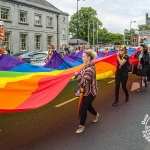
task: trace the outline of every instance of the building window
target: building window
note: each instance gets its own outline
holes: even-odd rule
[[[7,8],[1,8],[1,19],[5,20],[9,20],[9,9]]]
[[[132,39],[133,43],[136,43],[136,38],[134,38]]]
[[[6,49],[7,46],[10,50],[10,33],[5,33],[4,35],[4,39],[2,43]]]
[[[144,39],[142,39],[141,38],[140,43],[144,43]]]
[[[65,23],[65,17],[62,18],[62,23]]]
[[[36,50],[41,50],[41,35],[35,35],[35,46]]]
[[[26,51],[27,49],[27,34],[20,34],[20,41],[21,51]]]
[[[66,32],[65,28],[63,28],[62,32],[63,36],[62,34],[64,40],[66,37]]]
[[[52,36],[47,36],[47,41],[48,49],[49,47],[52,43]]]
[[[41,15],[35,15],[35,25],[41,25]]]
[[[47,17],[47,27],[53,27],[53,18],[49,17]]]
[[[27,13],[25,12],[20,12],[20,22],[23,23],[27,23]]]

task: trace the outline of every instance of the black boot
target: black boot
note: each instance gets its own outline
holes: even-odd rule
[[[145,83],[145,87],[147,90],[147,82],[145,78],[144,83]]]
[[[116,101],[115,99],[115,102],[111,105],[113,106],[117,106],[119,104],[117,99]]]
[[[128,102],[129,101],[129,97],[126,97],[125,102]]]

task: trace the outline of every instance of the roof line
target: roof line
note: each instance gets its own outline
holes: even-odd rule
[[[25,2],[17,0],[2,0],[5,1],[13,3],[22,4],[26,6],[38,8],[44,10],[51,12],[58,13],[56,14],[61,14],[61,11],[58,9],[51,8],[50,10],[50,7],[44,6],[46,7],[42,7],[43,5],[42,6],[39,4],[34,5],[34,3],[32,2],[27,1]]]

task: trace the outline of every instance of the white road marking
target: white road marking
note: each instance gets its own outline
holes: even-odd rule
[[[62,106],[73,101],[77,99],[79,99],[79,97],[75,97],[62,103],[55,106],[56,108],[57,106],[57,108]]]
[[[107,83],[111,83],[115,81],[116,80],[113,80],[111,81]]]

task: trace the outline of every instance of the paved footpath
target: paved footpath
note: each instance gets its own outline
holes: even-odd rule
[[[133,83],[137,81],[137,77],[131,74],[129,78],[128,87],[130,91],[130,100],[127,104],[123,101],[125,100],[123,91],[120,89],[120,102],[118,106],[114,107],[112,105],[114,98],[114,84],[113,79],[107,79],[100,81],[98,81],[99,93],[95,100],[93,104],[98,111],[100,115],[98,123],[92,123],[93,116],[88,113],[88,117],[86,123],[86,128],[85,132],[79,135],[75,134],[79,121],[78,119],[77,106],[78,101],[74,99],[68,103],[63,103],[75,97],[73,92],[76,86],[76,82],[71,82],[63,91],[57,98],[48,104],[38,109],[21,113],[11,114],[0,114],[0,150],[150,150],[150,144],[143,136],[143,131],[145,131],[145,127],[142,123],[147,113],[150,117],[150,89],[144,91],[139,93],[135,90],[131,92],[131,87]],[[150,126],[150,121],[148,121],[147,126]]]

